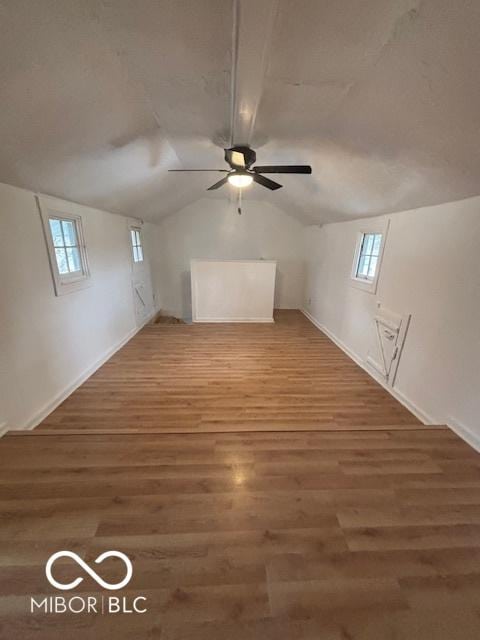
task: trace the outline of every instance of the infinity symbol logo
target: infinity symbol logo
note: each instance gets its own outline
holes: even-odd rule
[[[120,582],[115,584],[111,584],[105,581],[79,557],[76,553],[67,550],[54,553],[47,562],[46,567],[46,577],[51,584],[58,589],[63,590],[70,590],[75,588],[83,581],[84,577],[79,577],[67,584],[60,583],[53,578],[52,573],[52,567],[56,560],[61,557],[67,557],[71,558],[89,575],[102,587],[109,590],[117,590],[127,585],[132,576],[133,570],[131,561],[126,555],[118,551],[107,551],[98,556],[94,562],[99,564],[109,557],[116,557],[121,559],[124,563],[127,570],[124,579]]]

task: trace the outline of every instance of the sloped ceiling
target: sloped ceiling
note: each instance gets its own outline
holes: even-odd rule
[[[465,198],[480,193],[480,84],[478,80],[480,2],[456,0],[219,0],[0,0],[0,181],[116,212],[156,221],[203,197],[230,198],[229,187],[208,195],[204,189],[218,179],[218,174],[167,174],[168,167],[224,168],[222,148],[232,142],[252,144],[261,163],[311,163],[313,176],[280,176],[285,188],[273,193],[253,184],[244,197],[267,200],[307,223],[350,219]]]

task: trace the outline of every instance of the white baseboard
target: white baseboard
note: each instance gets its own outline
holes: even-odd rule
[[[430,416],[418,407],[414,402],[399,391],[387,385],[379,376],[375,375],[372,369],[367,367],[365,362],[333,333],[315,319],[307,310],[302,308],[301,311],[318,329],[324,333],[358,365],[366,372],[399,402],[425,424],[438,424],[437,420]]]
[[[155,312],[145,320],[143,324],[131,330],[118,342],[106,351],[91,365],[79,376],[39,410],[34,413],[26,422],[23,426],[10,426],[4,425],[6,432],[8,429],[23,430],[32,430],[40,423],[93,374],[135,335],[155,316]]]
[[[215,317],[217,318],[197,318],[192,320],[193,323],[274,323],[274,318],[221,318]]]
[[[468,428],[466,426],[459,423],[452,418],[447,418],[447,426],[453,431],[461,438],[465,441],[473,448],[480,453],[480,436],[474,433]]]

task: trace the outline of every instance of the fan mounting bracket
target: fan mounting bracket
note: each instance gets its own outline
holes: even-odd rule
[[[229,164],[232,169],[248,169],[256,162],[256,152],[248,146],[235,146],[225,150],[225,161]]]

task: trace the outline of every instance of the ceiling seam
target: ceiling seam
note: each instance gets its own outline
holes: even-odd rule
[[[237,74],[238,56],[239,38],[240,16],[240,0],[233,0],[232,9],[232,51],[231,84],[230,107],[230,147],[234,146],[235,130],[235,118],[237,99]]]
[[[271,5],[270,12],[266,29],[266,34],[260,63],[261,69],[262,87],[258,94],[257,101],[250,123],[248,135],[248,143],[252,139],[258,111],[263,93],[263,86],[268,64],[268,55],[271,48],[273,36],[274,26],[278,13],[278,7],[279,5],[278,0],[273,0]]]

